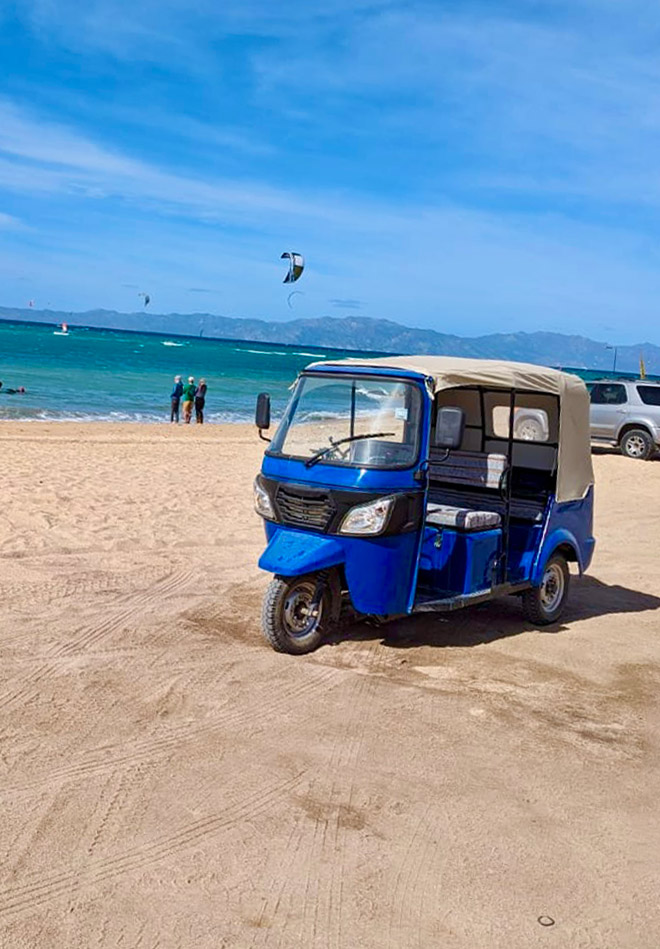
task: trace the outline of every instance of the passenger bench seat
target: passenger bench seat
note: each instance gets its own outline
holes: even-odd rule
[[[507,468],[507,457],[503,454],[460,451],[452,452],[446,457],[440,449],[432,448],[430,459],[430,475],[431,481],[439,481],[498,490],[500,486],[503,475]]]
[[[441,482],[445,484],[460,484],[470,487],[497,490],[500,486],[504,473],[507,468],[507,459],[505,455],[493,453],[463,452],[453,452],[447,457],[439,449],[432,449],[430,461],[430,477],[432,482]],[[465,531],[477,531],[501,528],[501,515],[493,511],[473,509],[437,503],[429,503],[427,507],[426,523],[432,526],[453,528]]]

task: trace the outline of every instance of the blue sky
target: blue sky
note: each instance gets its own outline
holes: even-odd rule
[[[0,9],[0,304],[79,310],[90,308],[139,309],[138,291],[149,291],[154,312],[204,311],[264,319],[360,314],[467,335],[537,329],[573,332],[615,342],[660,341],[660,7],[648,0],[435,2],[374,0],[311,0],[295,5],[264,0],[5,0]],[[308,265],[290,310],[279,255],[288,248],[305,253]]]

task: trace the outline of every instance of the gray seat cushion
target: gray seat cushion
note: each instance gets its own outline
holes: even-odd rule
[[[499,528],[501,524],[501,517],[497,512],[474,510],[447,505],[430,503],[427,508],[426,523],[433,526],[454,528],[467,531],[475,531]]]

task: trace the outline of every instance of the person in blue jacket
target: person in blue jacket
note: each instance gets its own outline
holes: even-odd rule
[[[179,410],[181,397],[183,393],[183,386],[180,374],[174,377],[174,387],[171,394],[171,410],[170,421],[178,423],[179,421]]]

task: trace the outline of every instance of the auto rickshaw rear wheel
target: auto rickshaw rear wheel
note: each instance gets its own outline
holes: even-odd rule
[[[557,553],[550,557],[546,564],[540,586],[524,591],[522,598],[523,611],[528,620],[535,625],[540,626],[549,625],[558,621],[564,609],[569,590],[570,580],[570,574],[566,558],[561,554]]]
[[[330,590],[325,577],[317,573],[300,577],[286,577],[276,576],[270,583],[263,601],[262,614],[262,628],[265,638],[276,651],[299,655],[313,651],[320,645],[331,622]]]

